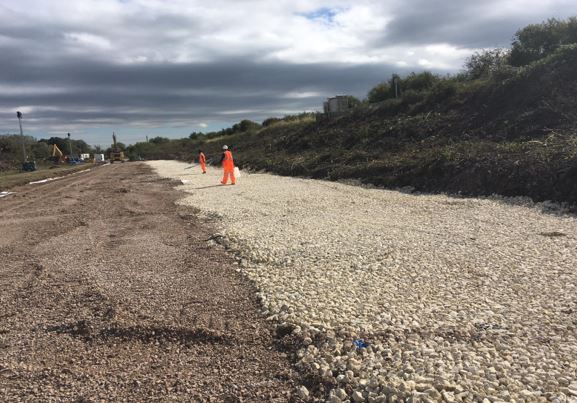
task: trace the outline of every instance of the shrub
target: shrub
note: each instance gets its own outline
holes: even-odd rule
[[[252,130],[256,130],[260,129],[261,125],[259,123],[249,120],[245,119],[238,123],[238,131],[242,132],[246,132]]]
[[[161,144],[170,142],[170,139],[163,137],[158,136],[148,140],[151,142],[149,143],[157,144]],[[117,143],[117,144],[120,149],[120,143]]]
[[[382,82],[370,90],[367,99],[369,103],[373,103],[382,102],[395,97],[395,95],[402,98],[405,92],[409,91],[412,93],[408,96],[414,98],[416,93],[429,90],[442,79],[429,71],[425,71],[420,73],[414,73],[414,72],[403,78],[400,77],[394,73],[389,81]],[[397,94],[395,94],[395,80],[397,83]]]
[[[426,96],[425,92],[411,89],[403,92],[402,97],[402,99],[405,103],[409,105],[413,105],[418,103],[422,101],[426,98]]]
[[[511,57],[510,61],[512,66],[524,66],[541,59],[555,52],[560,46],[577,43],[577,17],[572,17],[566,20],[549,19],[549,20],[540,24],[532,24],[518,31],[512,44]]]
[[[349,95],[348,97],[347,95],[348,105],[351,108],[355,108],[359,107],[362,103],[358,98]]]
[[[315,113],[311,112],[303,112],[303,113],[292,115],[288,115],[282,118],[282,121],[289,122],[293,122],[314,121],[315,119]]]
[[[278,118],[273,117],[265,119],[262,123],[263,128],[264,127],[268,127],[273,125],[276,123],[280,122],[282,120],[279,118]]]
[[[419,73],[410,73],[407,77],[400,79],[400,86],[403,93],[407,91],[415,91],[417,92],[427,90],[434,86],[440,79],[437,75],[435,75],[427,71]]]
[[[481,52],[477,52],[467,59],[465,63],[465,67],[468,78],[472,80],[481,79],[487,79],[493,76],[497,72],[502,71],[507,68],[510,68],[509,64],[509,51],[504,49],[496,48],[498,49],[485,50]]]
[[[391,86],[389,82],[381,82],[381,83],[372,88],[369,92],[367,98],[369,103],[375,103],[384,101],[388,99],[394,98],[394,93]]]
[[[433,86],[428,94],[427,101],[437,103],[446,102],[456,94],[458,89],[458,84],[454,80],[448,79],[441,80]]]

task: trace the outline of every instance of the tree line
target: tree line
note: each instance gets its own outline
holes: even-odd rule
[[[15,134],[8,134],[4,135],[0,135],[0,170],[5,170],[12,169],[19,166],[23,158],[23,151],[27,158],[41,163],[51,161],[52,153],[52,145],[54,144],[66,155],[70,154],[70,148],[72,148],[72,155],[78,155],[82,153],[93,153],[101,151],[100,147],[94,147],[80,139],[71,139],[70,142],[67,138],[53,137],[38,140],[31,136],[22,136]]]

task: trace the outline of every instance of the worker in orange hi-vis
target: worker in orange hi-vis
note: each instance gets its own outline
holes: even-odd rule
[[[221,184],[226,185],[230,176],[232,186],[235,185],[236,180],[234,174],[234,163],[232,154],[227,145],[222,146],[223,154],[221,159],[222,167],[223,165],[224,175]]]
[[[206,174],[206,157],[202,150],[199,150],[199,158],[198,156],[199,163],[201,167],[203,175],[204,174]]]

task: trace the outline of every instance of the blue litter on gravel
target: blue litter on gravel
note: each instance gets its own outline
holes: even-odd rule
[[[355,339],[353,342],[353,344],[358,348],[356,349],[367,348],[369,345],[369,343],[364,341],[363,339]]]

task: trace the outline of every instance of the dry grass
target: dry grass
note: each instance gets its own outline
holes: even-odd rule
[[[61,176],[91,168],[93,164],[81,164],[83,165],[71,166],[43,167],[36,171],[32,172],[24,172],[12,171],[0,173],[0,189],[2,191],[29,183],[29,182],[36,181],[58,176]]]

